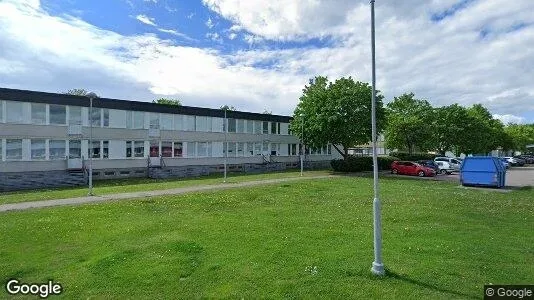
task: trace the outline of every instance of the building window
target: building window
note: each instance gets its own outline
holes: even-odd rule
[[[194,142],[187,142],[187,157],[195,157],[196,149],[196,143]]]
[[[254,143],[254,151],[255,155],[261,155],[262,153],[262,144],[260,143]]]
[[[22,158],[22,140],[20,139],[7,139],[6,142],[6,160],[21,160]]]
[[[102,109],[93,107],[89,114],[89,124],[93,126],[94,127],[101,127],[101,110]]]
[[[106,159],[109,158],[109,141],[103,141],[102,144],[102,158]]]
[[[72,125],[82,125],[82,108],[77,106],[69,106],[69,124]]]
[[[198,116],[196,118],[196,131],[210,132],[211,131],[212,123],[212,117]]]
[[[275,143],[272,143],[271,146],[271,152],[270,154],[275,156],[278,155],[279,151],[279,144]]]
[[[174,142],[174,148],[173,153],[174,151],[174,157],[182,157],[183,155],[183,143],[181,142]]]
[[[243,157],[244,155],[244,143],[240,142],[238,143],[237,144],[237,156],[239,157]]]
[[[267,142],[263,142],[262,151],[263,152],[268,152],[269,150],[269,143]]]
[[[237,122],[237,132],[240,133],[244,133],[245,129],[245,120],[241,119],[238,119]]]
[[[227,119],[228,125],[228,132],[230,132],[235,133],[236,131],[237,124],[236,123],[236,119]]]
[[[60,160],[65,159],[66,144],[66,140],[50,140],[49,143],[49,159],[52,160]]]
[[[184,126],[183,125],[184,120],[183,122],[184,116],[182,115],[174,115],[174,129],[177,130],[183,130]]]
[[[186,115],[185,117],[184,115],[184,130],[189,131],[195,131],[195,116],[190,116]]]
[[[46,104],[35,103],[31,103],[31,110],[32,124],[46,124]]]
[[[32,139],[31,142],[31,159],[34,160],[42,160],[46,159],[46,141],[43,139]]]
[[[6,101],[6,122],[11,123],[23,123],[23,103],[21,102]],[[7,159],[7,154],[6,157]]]
[[[254,133],[257,134],[261,134],[262,132],[262,122],[260,121],[254,121]]]
[[[144,157],[144,141],[135,141],[134,144],[134,153],[135,157]]]
[[[208,154],[208,144],[211,144],[207,142],[198,142],[197,145],[197,156],[200,157],[205,157],[210,156],[212,155]]]
[[[250,133],[251,134],[253,133],[253,129],[254,121],[250,120],[247,120],[246,123],[246,133]]]
[[[165,130],[173,130],[173,115],[169,114],[161,114],[161,128]]]
[[[229,143],[228,144],[228,157],[235,157],[236,155],[236,144],[235,142],[231,142]]]
[[[159,157],[160,154],[159,149],[159,142],[157,141],[150,141],[150,145],[149,152],[150,157]]]
[[[102,109],[102,116],[103,122],[102,126],[105,127],[109,127],[109,109]]]
[[[49,105],[49,123],[55,125],[65,125],[66,123],[66,106],[62,105]]]
[[[3,141],[4,140],[0,139],[0,161],[4,160],[3,159]],[[0,107],[2,103],[1,102],[3,101],[0,101]],[[1,119],[1,114],[0,117]]]
[[[332,154],[332,145],[330,144],[328,145],[327,146],[327,154],[330,155]]]
[[[254,154],[254,143],[249,142],[247,143],[246,144],[246,155],[249,156],[253,156]]]
[[[268,128],[269,123],[268,121],[264,121],[262,127],[263,125],[262,130],[263,128],[262,133],[264,134],[268,134],[269,132]]]
[[[69,140],[69,158],[73,159],[76,158],[81,158],[81,141],[79,140]]]
[[[149,113],[149,128],[154,129],[158,129],[160,128],[159,119],[159,113]]]
[[[3,120],[3,102],[5,102],[0,100],[0,123],[3,122],[4,118]],[[0,159],[1,161],[1,156]],[[1,143],[1,139],[0,141]]]
[[[134,111],[133,114],[133,129],[143,129],[144,127],[144,112]]]
[[[276,125],[279,123],[275,122],[271,122],[271,134],[277,134],[277,130],[278,126]]]
[[[133,157],[133,142],[131,141],[126,141],[126,157],[129,158]]]
[[[89,146],[88,153],[89,157],[96,158],[101,158],[101,145],[100,141],[94,141],[93,139],[92,143],[92,147],[90,144]]]
[[[172,146],[172,142],[168,141],[162,141],[161,144],[161,153],[162,157],[172,157],[173,153]]]

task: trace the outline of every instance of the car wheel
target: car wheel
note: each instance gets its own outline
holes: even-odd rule
[[[419,171],[418,174],[419,177],[424,177],[425,175],[424,171]]]
[[[440,169],[440,174],[445,174],[448,172],[444,169],[442,169],[441,171]]]
[[[391,173],[392,171],[392,174],[398,174],[398,170],[396,169],[392,169]]]
[[[453,173],[451,172],[446,172],[447,175],[451,175]]]

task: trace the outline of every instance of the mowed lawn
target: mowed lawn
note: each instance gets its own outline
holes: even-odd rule
[[[118,193],[124,193],[155,190],[160,190],[205,185],[223,184],[223,173],[194,178],[187,178],[179,179],[175,178],[165,179],[135,178],[108,180],[100,180],[94,181],[94,186],[93,191],[94,195],[104,195]],[[71,187],[20,191],[0,193],[0,204],[14,203],[32,201],[59,199],[88,196],[88,186],[81,186],[79,187]],[[257,174],[229,173],[227,177],[227,183],[237,183],[249,181],[284,178],[299,177],[301,172],[294,169],[280,172]],[[311,171],[307,170],[304,173],[304,177],[328,175],[333,172],[326,170]]]
[[[26,282],[45,282],[51,278],[63,285],[65,298],[90,298],[107,299],[130,298],[160,299],[171,298],[326,298],[334,299],[407,298],[441,299],[483,298],[483,284],[531,284],[534,277],[534,190],[521,190],[508,193],[463,189],[452,183],[389,178],[381,180],[381,192],[383,204],[383,254],[389,276],[377,278],[369,274],[373,256],[372,227],[372,178],[341,177],[337,178],[296,181],[267,186],[146,199],[0,213],[0,274],[3,285],[11,277]],[[0,298],[7,296],[3,287]]]

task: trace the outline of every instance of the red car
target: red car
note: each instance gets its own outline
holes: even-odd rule
[[[391,166],[391,173],[395,174],[399,174],[412,175],[421,177],[428,176],[435,176],[436,174],[435,170],[431,168],[424,166],[420,165],[420,164],[408,161],[394,161]]]

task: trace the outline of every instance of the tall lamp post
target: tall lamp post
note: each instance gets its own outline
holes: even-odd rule
[[[385,273],[382,261],[382,248],[381,225],[381,207],[379,198],[378,181],[377,149],[376,114],[376,77],[375,54],[375,17],[374,6],[375,0],[370,0],[371,10],[371,30],[372,76],[372,106],[371,110],[372,132],[373,162],[373,183],[374,196],[373,203],[374,225],[374,260],[372,264],[372,273],[379,276],[383,276]]]
[[[228,128],[227,117],[227,107],[225,107],[224,110],[224,125],[223,123],[224,131],[224,147],[223,145],[224,153],[224,181],[226,184],[227,174],[227,154],[228,150],[227,135]]]
[[[86,95],[89,99],[89,116],[90,130],[89,143],[88,148],[91,149],[87,152],[89,152],[89,190],[88,194],[89,196],[93,196],[93,188],[92,175],[93,177],[92,167],[93,145],[92,146],[93,128],[92,116],[93,108],[93,99],[97,97],[96,93],[91,92]]]
[[[303,159],[305,151],[304,150],[304,115],[302,112],[301,116],[302,120],[302,128],[301,141],[301,145],[300,162],[300,168],[301,166],[300,176],[303,176]]]

